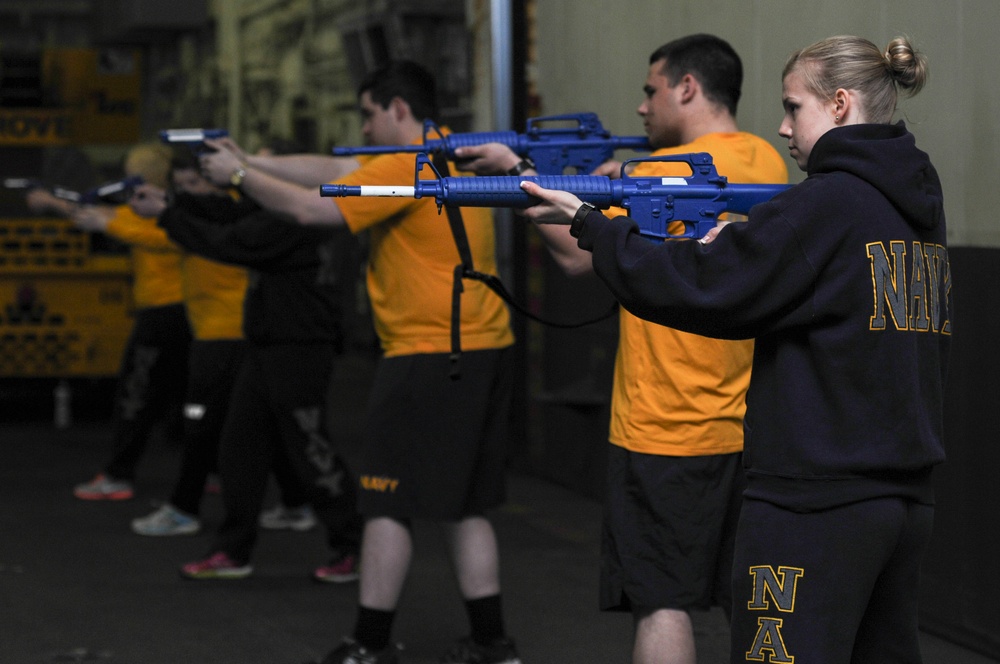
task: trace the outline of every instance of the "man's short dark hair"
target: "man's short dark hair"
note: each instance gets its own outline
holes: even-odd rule
[[[735,118],[740,97],[743,75],[741,59],[729,43],[713,35],[705,34],[694,34],[671,41],[654,51],[649,60],[651,65],[661,60],[666,60],[664,74],[671,85],[675,85],[683,76],[690,74],[698,80],[705,94],[706,98],[715,103],[724,105]]]
[[[407,102],[414,117],[419,120],[429,119],[437,121],[438,111],[435,80],[433,75],[422,66],[412,61],[399,60],[392,61],[367,75],[360,85],[358,91],[358,96],[365,92],[370,94],[372,101],[386,109],[393,98],[398,97]]]

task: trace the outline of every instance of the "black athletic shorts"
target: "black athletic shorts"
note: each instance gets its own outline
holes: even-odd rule
[[[376,371],[366,417],[359,477],[359,511],[366,517],[422,518],[438,520],[459,520],[501,505],[505,497],[505,473],[512,387],[512,361],[508,349],[465,351],[461,356],[461,377],[455,381],[449,377],[449,353],[417,354],[382,359]]]
[[[706,609],[714,605],[730,610],[732,557],[742,492],[745,486],[741,453],[691,457],[653,455],[632,452],[612,444],[609,451],[607,496],[603,528],[599,604],[600,610],[645,612],[660,609]]]

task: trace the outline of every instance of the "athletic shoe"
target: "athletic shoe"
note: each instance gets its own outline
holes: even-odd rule
[[[200,521],[194,516],[181,512],[169,504],[165,504],[147,516],[135,519],[131,523],[131,528],[136,534],[148,536],[167,536],[190,535],[198,533],[201,528]]]
[[[260,527],[271,530],[291,530],[299,532],[305,532],[311,530],[318,524],[312,509],[307,505],[296,507],[288,507],[279,504],[272,509],[262,512],[259,519]]]
[[[74,486],[73,494],[77,498],[83,500],[109,500],[116,501],[132,499],[134,495],[134,490],[131,482],[124,480],[115,480],[103,473],[99,473],[91,481]]]
[[[248,564],[240,564],[234,561],[224,552],[216,552],[206,559],[193,562],[183,565],[180,572],[183,577],[190,579],[240,579],[248,577],[252,572],[252,567]]]
[[[351,639],[345,639],[341,645],[329,653],[319,662],[312,662],[308,664],[398,664],[402,646],[395,644],[377,652],[370,651]]]
[[[327,565],[316,568],[313,573],[314,580],[322,582],[337,583],[344,583],[356,581],[359,577],[358,566],[359,568],[357,555],[353,553],[343,554],[338,553]]]
[[[452,647],[439,661],[443,664],[522,664],[513,641],[508,638],[499,639],[487,647],[477,644],[470,638],[466,637],[455,643]]]

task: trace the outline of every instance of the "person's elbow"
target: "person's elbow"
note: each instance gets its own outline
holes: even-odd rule
[[[290,210],[290,216],[298,223],[304,225],[344,225],[344,218],[335,202],[330,199],[316,197],[320,200],[304,202]]]
[[[577,278],[593,273],[593,263],[591,254],[582,251],[569,254],[563,253],[553,254],[553,257],[557,264],[566,276],[572,278]]]

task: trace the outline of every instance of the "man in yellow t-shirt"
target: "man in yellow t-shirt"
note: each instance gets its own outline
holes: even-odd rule
[[[514,341],[504,303],[481,282],[465,282],[461,306],[462,373],[459,380],[450,379],[452,279],[460,257],[446,218],[431,199],[379,198],[322,199],[317,188],[329,182],[374,185],[413,181],[416,160],[413,154],[387,154],[364,160],[314,155],[250,156],[228,139],[206,142],[218,151],[202,156],[202,169],[217,183],[230,182],[268,209],[288,215],[298,222],[346,225],[354,234],[369,230],[371,239],[367,279],[375,326],[384,352],[376,373],[365,421],[359,488],[359,510],[366,519],[362,540],[358,615],[353,634],[323,659],[323,664],[363,661],[392,664],[399,660],[399,647],[391,643],[391,628],[412,555],[411,522],[418,517],[444,523],[460,589],[469,617],[472,635],[459,641],[443,662],[520,662],[503,626],[496,536],[485,512],[503,502],[507,418],[512,387],[510,347]],[[423,118],[436,118],[435,80],[425,69],[411,62],[395,62],[372,74],[360,85],[359,100],[366,140],[377,145],[408,145],[423,141]],[[486,272],[495,270],[493,223],[488,210],[468,209],[461,211],[475,267]]]
[[[181,536],[195,534],[201,530],[200,510],[207,479],[218,470],[219,439],[229,406],[230,393],[245,354],[245,341],[243,337],[243,302],[249,275],[245,268],[210,260],[186,251],[171,241],[155,217],[143,217],[127,205],[109,216],[103,209],[84,206],[74,214],[75,223],[91,230],[102,232],[130,245],[135,250],[151,255],[175,256],[179,263],[180,283],[187,323],[192,337],[188,356],[183,411],[183,450],[180,466],[169,499],[150,514],[132,520],[131,529],[137,534],[147,536]],[[227,193],[202,180],[194,170],[194,177],[179,181],[178,174],[186,171],[174,162],[168,161],[173,189],[190,193]],[[167,183],[148,179],[147,184],[164,189]],[[172,151],[164,146],[158,146],[169,155]]]
[[[132,272],[132,299],[134,322],[120,364],[114,400],[112,446],[110,457],[92,479],[76,485],[72,492],[77,499],[93,501],[119,501],[133,498],[137,467],[145,454],[153,427],[161,420],[172,419],[182,403],[187,382],[187,369],[191,336],[183,300],[179,254],[130,245]],[[27,192],[26,201],[31,210],[70,219],[83,230],[97,231],[131,221],[155,225],[155,220],[137,218],[128,206],[105,203],[85,206],[57,197],[47,190],[40,188]],[[140,144],[129,149],[124,160],[124,176],[140,176],[146,182],[166,186],[170,169],[171,151],[161,144]],[[94,221],[93,227],[82,223],[81,212]]]
[[[695,664],[695,645],[689,611],[717,605],[731,609],[731,563],[742,488],[743,420],[754,342],[709,339],[646,322],[622,310],[612,393],[607,505],[605,511],[600,594],[601,610],[631,610],[636,624],[632,664]],[[735,183],[786,183],[788,170],[778,152],[763,139],[739,130],[735,118],[742,82],[741,60],[727,42],[710,35],[693,35],[667,43],[651,55],[644,90],[646,98],[638,109],[656,156],[702,152],[711,154],[719,173]],[[580,249],[566,226],[537,225],[554,257],[569,275],[592,271],[591,254]],[[519,158],[502,145],[494,144],[461,149],[457,154],[467,167],[481,174],[505,173],[518,165]],[[691,169],[677,164],[648,162],[636,165],[630,176],[686,176]],[[593,173],[617,178],[622,165],[609,161]]]

